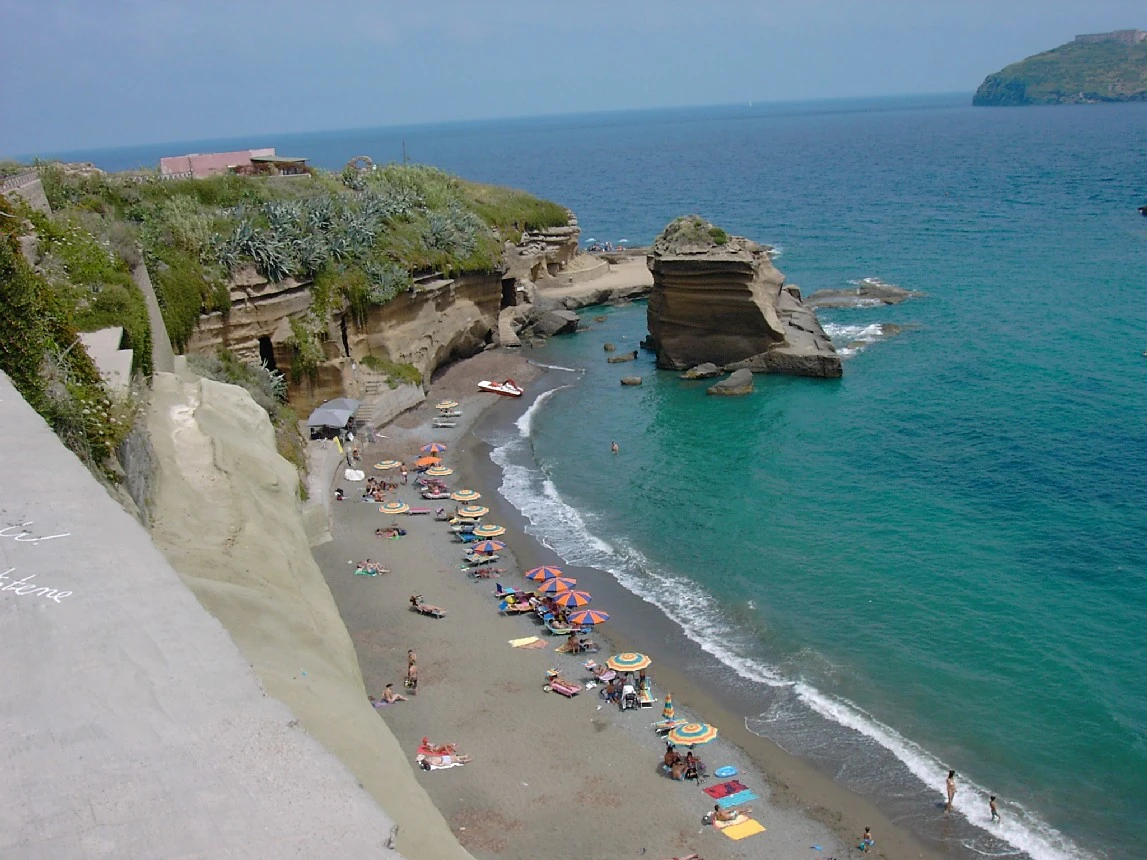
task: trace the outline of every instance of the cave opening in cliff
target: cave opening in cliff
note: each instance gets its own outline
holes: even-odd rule
[[[272,342],[270,336],[263,336],[258,339],[259,353],[261,361],[271,370],[277,370]]]
[[[344,354],[348,357],[350,356],[350,352],[347,323],[344,315],[340,320],[341,341],[344,347]]]
[[[517,292],[515,279],[511,278],[502,279],[502,293],[501,308],[505,308],[513,306],[517,304]]]

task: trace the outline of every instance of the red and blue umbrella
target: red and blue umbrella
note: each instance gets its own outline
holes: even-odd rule
[[[609,614],[603,611],[588,609],[582,609],[571,613],[568,616],[571,623],[581,626],[587,626],[594,625],[606,622],[609,618]]]
[[[527,571],[524,575],[529,579],[540,582],[550,579],[561,577],[563,574],[561,569],[553,566],[540,566]]]

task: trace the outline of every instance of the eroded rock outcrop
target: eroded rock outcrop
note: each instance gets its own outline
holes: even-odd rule
[[[754,382],[752,372],[746,369],[735,370],[728,378],[709,387],[705,393],[711,395],[734,396],[751,394],[754,390]]]
[[[681,370],[709,361],[724,368],[819,377],[840,377],[842,372],[841,361],[812,310],[804,305],[798,288],[785,284],[784,275],[773,266],[768,248],[741,237],[733,237],[695,215],[674,220],[653,244],[647,262],[655,280],[648,307],[649,337],[660,367]]]

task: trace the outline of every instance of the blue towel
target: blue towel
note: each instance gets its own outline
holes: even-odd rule
[[[716,803],[723,809],[727,809],[734,806],[754,800],[758,800],[759,796],[755,794],[752,790],[747,789],[717,800]]]

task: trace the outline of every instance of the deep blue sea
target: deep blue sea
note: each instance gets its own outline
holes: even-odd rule
[[[429,162],[478,180],[514,185],[566,203],[578,214],[585,237],[645,244],[675,215],[696,211],[726,229],[779,247],[778,267],[807,293],[875,277],[925,294],[898,306],[821,312],[822,323],[848,354],[842,381],[760,377],[750,398],[716,398],[639,358],[640,390],[616,384],[634,365],[606,365],[601,343],[636,344],[645,333],[645,305],[613,309],[586,334],[554,339],[535,359],[580,372],[552,372],[554,386],[493,454],[506,467],[503,492],[533,523],[531,530],[569,561],[599,566],[667,612],[698,644],[727,663],[738,683],[759,689],[760,708],[747,725],[888,804],[921,793],[939,802],[947,767],[961,774],[956,810],[971,823],[946,838],[933,804],[898,821],[988,856],[1142,858],[1147,802],[1147,224],[1135,208],[1147,202],[1147,105],[973,110],[963,96],[731,107],[343,132],[237,141],[233,145],[267,144],[333,169],[355,155]],[[158,155],[226,145],[214,142],[80,154],[112,169],[154,162]],[[999,794],[1003,823],[989,824],[987,793]],[[885,338],[888,322],[905,330]]]

